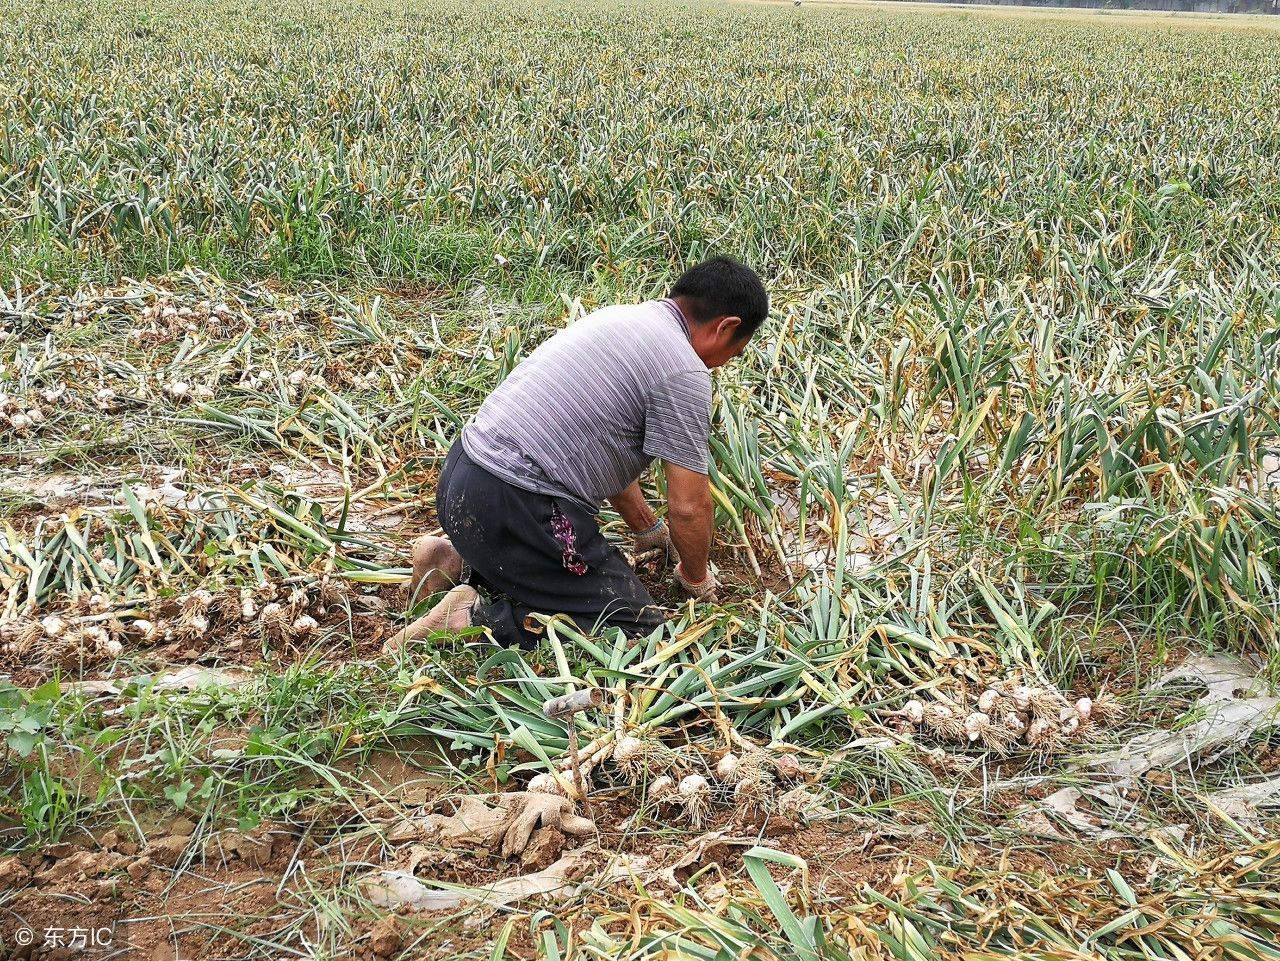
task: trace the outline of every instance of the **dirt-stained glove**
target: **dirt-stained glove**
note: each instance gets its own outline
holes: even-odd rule
[[[678,563],[679,558],[672,544],[668,527],[664,521],[658,520],[654,526],[645,531],[633,534],[635,560],[640,563],[659,558],[665,563],[673,562]]]
[[[682,566],[677,562],[674,574],[679,585],[689,596],[702,603],[718,603],[717,592],[720,586],[712,569],[708,566],[706,577],[700,582],[693,582],[685,577]]]

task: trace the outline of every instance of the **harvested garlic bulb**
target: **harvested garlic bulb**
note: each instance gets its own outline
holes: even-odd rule
[[[668,803],[677,788],[674,779],[668,775],[662,775],[651,782],[648,792],[648,799],[656,803]]]
[[[732,783],[738,779],[740,764],[738,757],[730,751],[720,759],[716,766],[716,776],[721,782]]]
[[[561,796],[565,793],[559,781],[553,774],[544,772],[534,776],[530,781],[527,788],[528,792]]]
[[[681,780],[678,789],[678,795],[692,824],[696,827],[701,827],[704,823],[709,805],[710,795],[710,787],[706,778],[696,774],[687,776]]]
[[[904,715],[915,725],[921,724],[924,718],[924,704],[919,700],[913,699],[908,701],[904,705],[902,710]]]

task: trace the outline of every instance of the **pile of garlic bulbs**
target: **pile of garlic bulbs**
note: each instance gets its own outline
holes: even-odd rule
[[[1116,699],[1104,690],[1095,697],[1070,698],[1050,683],[1026,684],[1012,678],[990,681],[975,699],[962,689],[949,695],[940,690],[909,700],[892,716],[894,725],[900,732],[925,736],[944,743],[978,746],[1001,754],[1016,750],[1051,751],[1093,729],[1111,724],[1123,717],[1123,711]]]
[[[807,787],[814,775],[786,743],[760,747],[740,739],[736,750],[694,744],[673,748],[654,736],[626,733],[617,738],[609,752],[621,776],[642,794],[653,810],[674,810],[695,828],[704,827],[716,805],[733,811],[734,815],[778,814],[805,819],[825,809]],[[566,795],[571,793],[572,773],[543,773],[531,778],[528,791]]]
[[[26,436],[36,431],[45,420],[45,412],[39,401],[31,397],[22,397],[0,392],[0,433],[10,432],[19,436]],[[56,402],[58,398],[54,397],[52,402]],[[50,390],[45,394],[53,394]]]

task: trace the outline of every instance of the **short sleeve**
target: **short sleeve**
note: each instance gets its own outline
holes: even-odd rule
[[[649,392],[645,415],[644,453],[698,473],[708,474],[708,449],[712,395],[709,372],[688,371],[671,375],[654,385]]]

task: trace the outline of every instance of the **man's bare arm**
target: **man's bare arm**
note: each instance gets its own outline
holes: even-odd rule
[[[628,525],[633,532],[641,532],[652,528],[657,522],[657,517],[645,498],[637,480],[619,494],[608,499],[610,503]]]
[[[714,508],[708,476],[664,461],[668,500],[667,520],[673,545],[681,560],[680,568],[687,579],[694,582],[701,582],[706,578],[708,560],[714,522]]]

